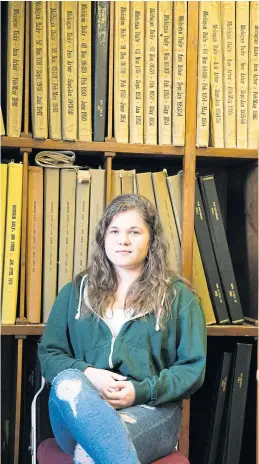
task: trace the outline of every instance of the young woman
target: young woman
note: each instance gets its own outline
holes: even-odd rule
[[[98,226],[95,247],[88,269],[60,291],[51,312],[38,350],[43,375],[52,385],[49,403],[50,418],[54,434],[61,448],[68,453],[75,454],[75,463],[118,464],[148,464],[172,452],[177,442],[181,419],[181,399],[188,398],[201,386],[204,380],[206,356],[206,329],[204,316],[197,297],[179,277],[170,270],[167,257],[167,247],[157,212],[148,200],[138,195],[124,195],[114,199],[107,208]]]

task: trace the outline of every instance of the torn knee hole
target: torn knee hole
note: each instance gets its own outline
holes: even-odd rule
[[[120,415],[122,419],[125,423],[129,423],[133,424],[137,422],[135,418],[127,414],[123,413],[120,414]]]

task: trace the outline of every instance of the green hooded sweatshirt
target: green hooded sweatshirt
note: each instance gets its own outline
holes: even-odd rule
[[[206,326],[203,312],[195,295],[179,280],[172,282],[172,289],[171,318],[167,321],[163,330],[159,327],[159,315],[156,317],[154,312],[141,317],[137,316],[124,323],[116,337],[114,337],[109,327],[104,320],[96,315],[93,310],[86,316],[81,316],[81,308],[85,293],[86,275],[81,281],[79,295],[73,282],[68,283],[61,291],[55,301],[47,322],[38,352],[43,376],[51,383],[56,376],[62,371],[70,368],[79,370],[83,372],[89,366],[112,371],[127,376],[127,380],[132,381],[135,389],[135,404],[157,405],[187,398],[203,385],[205,373],[206,357]]]

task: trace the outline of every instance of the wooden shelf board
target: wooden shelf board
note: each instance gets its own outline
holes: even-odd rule
[[[130,144],[111,142],[80,142],[78,141],[72,142],[60,140],[58,141],[49,139],[43,140],[34,139],[30,137],[13,138],[5,136],[0,138],[2,147],[17,148],[26,148],[48,150],[66,150],[94,152],[102,152],[121,153],[149,155],[178,155],[184,156],[184,147],[176,147],[169,145],[164,146],[160,145]]]
[[[242,325],[237,325],[223,326],[217,325],[211,326],[207,326],[207,330],[208,336],[251,336],[255,337],[258,336],[258,327],[246,324]],[[38,335],[42,335],[43,331],[45,327],[45,324],[16,324],[14,325],[2,325],[1,330],[2,335]]]
[[[258,157],[258,151],[255,149],[251,149],[229,148],[217,148],[209,147],[207,148],[197,148],[196,151],[196,156],[209,157],[221,157],[226,158],[253,159],[257,159]]]
[[[4,136],[0,138],[2,147],[17,148],[26,148],[48,150],[68,150],[92,152],[92,153],[103,152],[120,153],[131,154],[173,156],[184,156],[184,147],[176,147],[169,145],[155,145],[137,144],[110,142],[82,142],[78,141],[72,142],[60,140],[53,140],[49,139],[45,140],[40,140],[29,137],[24,137],[16,138]],[[258,151],[255,149],[225,148],[219,148],[209,147],[207,148],[196,148],[196,155],[203,157],[216,157],[246,159],[258,159]]]
[[[244,325],[224,325],[226,326],[217,325],[207,326],[207,332],[208,336],[254,336],[254,337],[258,336],[258,328],[259,327],[246,324],[242,324]]]

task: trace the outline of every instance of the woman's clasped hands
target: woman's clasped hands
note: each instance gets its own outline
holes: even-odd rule
[[[131,406],[133,404],[135,397],[135,390],[132,382],[126,380],[127,377],[104,369],[100,369],[89,367],[83,372],[100,393],[103,399],[107,401],[110,405],[116,409],[126,408]]]

